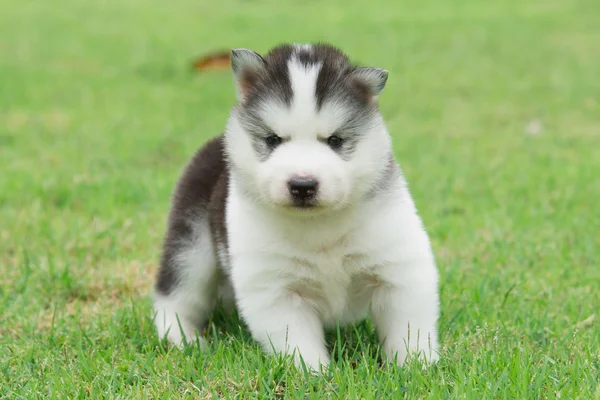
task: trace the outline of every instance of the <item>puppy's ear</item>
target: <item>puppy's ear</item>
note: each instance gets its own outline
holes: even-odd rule
[[[265,68],[266,64],[263,58],[255,52],[247,49],[231,49],[231,65],[236,86],[237,97],[240,102],[244,100],[249,88],[256,80],[258,76]]]
[[[380,68],[368,67],[363,67],[361,68],[356,68],[351,74],[354,80],[365,90],[368,101],[375,101],[384,89],[388,78],[388,71]]]

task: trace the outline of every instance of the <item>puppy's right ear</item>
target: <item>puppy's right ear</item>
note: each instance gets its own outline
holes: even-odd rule
[[[238,101],[243,102],[249,89],[257,79],[259,74],[264,70],[266,63],[262,57],[256,52],[246,49],[231,49],[231,65],[235,81]]]

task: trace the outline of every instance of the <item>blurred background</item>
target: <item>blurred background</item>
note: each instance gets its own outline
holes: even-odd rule
[[[599,337],[597,312],[600,301],[600,180],[600,3],[594,0],[504,1],[360,1],[184,0],[170,1],[114,0],[67,0],[37,1],[3,0],[0,4],[0,280],[1,340],[12,352],[1,351],[0,361],[23,366],[30,351],[56,362],[62,359],[57,349],[35,347],[50,332],[66,344],[85,333],[95,343],[126,327],[122,340],[154,341],[147,303],[158,259],[170,195],[180,170],[198,146],[222,131],[236,95],[229,68],[193,68],[203,56],[241,46],[263,53],[281,42],[327,41],[343,49],[357,62],[391,71],[380,105],[394,141],[395,149],[434,244],[442,276],[442,340],[446,345],[446,358],[474,374],[500,378],[503,372],[474,361],[499,341],[505,350],[524,346],[532,355],[529,365],[546,365],[546,355],[555,361],[553,376],[567,376],[564,366],[581,361],[575,381],[588,382],[564,391],[592,390],[598,371]],[[63,360],[66,371],[82,367]],[[5,384],[21,387],[5,375]],[[543,383],[559,391],[559,383]],[[34,372],[26,379],[43,380]]]

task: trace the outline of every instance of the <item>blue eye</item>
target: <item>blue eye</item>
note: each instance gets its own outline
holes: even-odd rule
[[[275,134],[271,134],[265,138],[265,141],[268,146],[273,148],[281,144],[282,140],[279,136]]]
[[[343,143],[343,139],[336,135],[332,135],[327,139],[327,143],[329,147],[333,149],[337,149],[341,147]]]

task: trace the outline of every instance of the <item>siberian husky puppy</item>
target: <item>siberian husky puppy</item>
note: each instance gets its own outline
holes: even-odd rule
[[[268,351],[294,355],[296,362],[317,369],[331,361],[324,339],[324,329],[358,322],[370,315],[375,324],[385,356],[402,364],[411,353],[431,363],[438,359],[437,321],[439,314],[438,274],[429,240],[393,151],[389,133],[376,103],[389,75],[385,69],[354,66],[343,52],[327,44],[277,46],[264,57],[248,49],[232,49],[232,68],[239,102],[232,110],[224,134],[206,143],[189,162],[175,189],[154,295],[155,321],[159,335],[178,345],[198,340],[209,316],[218,302],[237,309],[255,339]]]

